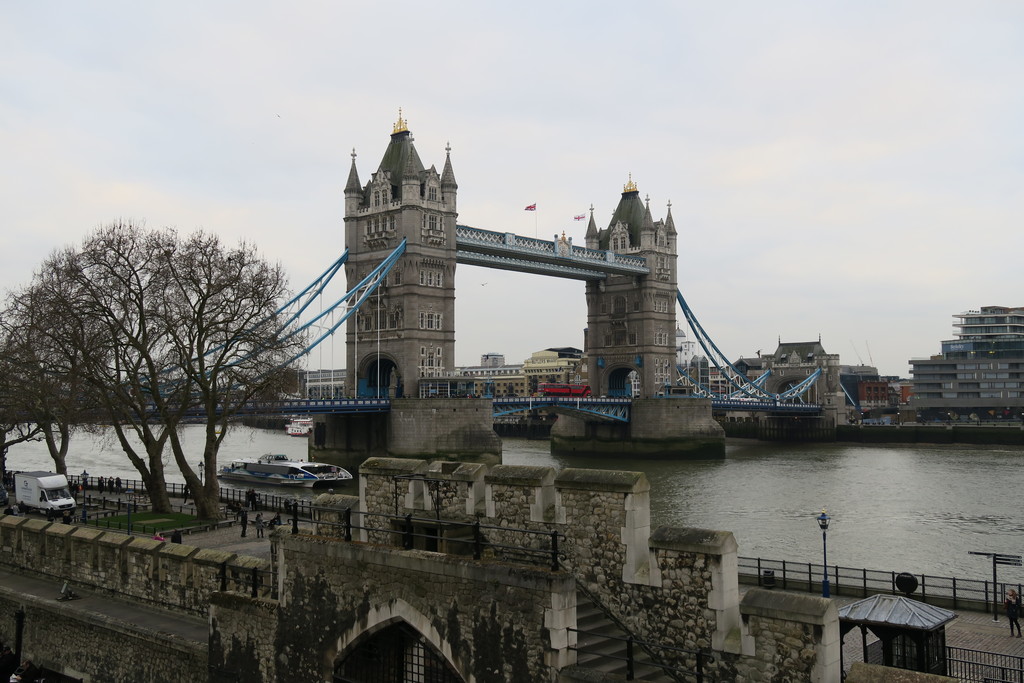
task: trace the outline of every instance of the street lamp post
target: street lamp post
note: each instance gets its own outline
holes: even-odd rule
[[[822,532],[823,548],[823,568],[822,591],[822,597],[826,598],[830,598],[830,590],[828,574],[827,557],[827,534],[830,518],[823,507],[821,514],[816,518],[819,526]]]
[[[89,473],[84,469],[81,475],[83,491],[88,489],[88,479]]]

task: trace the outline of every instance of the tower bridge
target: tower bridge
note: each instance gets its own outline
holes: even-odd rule
[[[353,465],[372,455],[500,457],[500,442],[490,426],[495,414],[524,409],[522,405],[469,399],[424,399],[438,382],[451,377],[455,355],[455,273],[458,263],[584,281],[587,311],[586,350],[588,379],[594,394],[620,400],[614,403],[591,402],[557,406],[560,417],[552,433],[553,450],[580,453],[633,453],[667,457],[724,452],[723,431],[711,416],[712,401],[737,398],[702,392],[698,382],[687,401],[657,399],[680,380],[675,357],[676,304],[681,304],[692,327],[694,320],[677,288],[677,233],[669,202],[664,218],[656,220],[631,177],[623,189],[608,226],[598,227],[591,209],[583,246],[564,234],[545,240],[472,227],[458,222],[458,188],[449,145],[441,171],[423,164],[405,120],[399,116],[377,169],[361,181],[354,151],[345,189],[345,276],[360,291],[344,317],[349,386],[358,398],[387,399],[389,408],[375,415],[346,410],[316,418],[324,423],[316,447]],[[766,411],[780,401],[724,362],[741,397],[756,399]],[[632,395],[639,386],[638,400],[621,403]],[[814,413],[810,406],[795,412]]]

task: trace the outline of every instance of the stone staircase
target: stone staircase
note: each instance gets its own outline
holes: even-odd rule
[[[653,664],[650,656],[638,645],[633,645],[633,679],[627,678],[627,639],[629,635],[606,615],[600,607],[596,604],[582,591],[577,591],[577,629],[582,632],[577,634],[577,668],[598,672],[607,675],[609,680],[630,680],[654,683],[669,682],[675,680],[661,669]]]

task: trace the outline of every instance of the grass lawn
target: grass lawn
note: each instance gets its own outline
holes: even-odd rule
[[[130,519],[133,530],[160,531],[172,530],[178,528],[184,528],[196,525],[200,521],[196,516],[183,513],[169,513],[140,512],[131,514]],[[129,520],[128,514],[105,517],[94,522],[90,522],[90,526],[101,528],[127,529]]]

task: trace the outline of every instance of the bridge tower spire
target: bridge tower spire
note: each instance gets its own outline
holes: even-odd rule
[[[345,192],[345,241],[350,254],[345,269],[348,283],[356,284],[406,239],[406,250],[382,285],[347,323],[346,348],[349,393],[361,396],[418,397],[420,382],[445,375],[454,361],[455,326],[456,202],[457,189],[448,146],[443,177],[433,167],[425,168],[416,149],[408,124],[400,112],[379,165],[366,184],[360,187],[354,158]]]
[[[651,273],[643,277],[610,275],[604,280],[586,282],[588,312],[587,356],[590,382],[595,395],[631,395],[634,390],[643,398],[659,395],[675,377],[675,350],[677,271],[676,233],[670,210],[666,220],[653,221],[648,200],[641,200],[637,186],[630,175],[607,228],[598,231],[592,215],[587,234],[587,247],[644,257]]]

